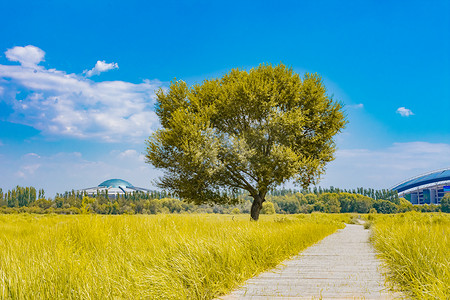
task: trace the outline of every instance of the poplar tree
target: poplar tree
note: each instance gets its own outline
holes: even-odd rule
[[[183,81],[173,81],[167,91],[160,89],[157,93],[157,112],[162,126],[147,141],[146,161],[163,170],[165,175],[160,178],[158,185],[181,198],[197,204],[206,203],[235,203],[238,199],[234,196],[243,190],[247,191],[253,199],[251,210],[251,218],[257,221],[267,192],[290,180],[304,188],[316,183],[325,170],[326,164],[334,159],[335,145],[333,137],[344,128],[346,121],[341,105],[328,96],[321,77],[317,74],[306,73],[302,78],[290,68],[280,64],[276,66],[262,65],[249,71],[234,69],[220,78],[208,80],[190,87]]]

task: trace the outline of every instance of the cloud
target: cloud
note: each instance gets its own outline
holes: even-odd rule
[[[360,104],[350,105],[348,107],[357,109],[361,109],[365,107],[364,106],[362,103],[358,103]]]
[[[400,114],[403,117],[408,117],[415,114],[411,111],[411,110],[404,107],[399,107],[396,111],[396,113]]]
[[[162,82],[146,80],[138,84],[122,81],[107,81],[95,82],[80,75],[67,73],[59,70],[42,68],[30,68],[27,64],[19,65],[0,65],[0,77],[6,80],[0,80],[0,87],[6,91],[4,101],[12,108],[13,113],[9,115],[8,121],[31,126],[39,130],[46,136],[64,136],[82,139],[94,139],[109,142],[141,142],[155,129],[160,125],[153,108],[155,103],[155,90],[162,86]],[[28,96],[18,100],[17,94],[22,91]],[[31,46],[26,46],[35,48],[43,52],[38,48]]]
[[[113,69],[117,69],[119,68],[117,63],[107,63],[103,60],[104,61],[97,61],[97,62],[93,69],[89,70],[86,70],[82,73],[86,73],[86,76],[89,77],[96,75],[99,75],[100,73],[108,71]]]
[[[17,46],[11,49],[8,49],[5,53],[7,59],[11,61],[15,61],[19,62],[22,66],[27,67],[35,67],[39,63],[44,60],[45,52],[39,48],[31,45],[23,47]]]
[[[407,143],[395,143],[388,147],[383,149],[374,150],[364,149],[348,149],[338,150],[336,154],[336,160],[330,163],[326,173],[320,185],[325,186],[331,186],[346,188],[355,188],[360,186],[378,188],[389,188],[406,179],[430,171],[450,167],[450,144],[440,143],[416,142],[411,142]]]
[[[120,158],[133,157],[138,156],[138,154],[136,150],[133,149],[129,149],[119,153],[118,156]]]
[[[23,165],[20,169],[20,170],[15,173],[16,176],[22,178],[26,178],[33,174],[39,169],[41,165],[39,164],[33,164],[29,165]]]
[[[40,158],[40,156],[38,154],[34,153],[29,153],[23,156],[26,158]]]

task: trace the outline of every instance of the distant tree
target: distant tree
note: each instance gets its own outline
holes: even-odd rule
[[[157,168],[165,170],[165,175],[160,179],[159,187],[166,189],[183,199],[196,203],[232,203],[238,200],[231,196],[241,190],[247,191],[253,199],[251,214],[252,220],[258,220],[266,194],[277,186],[291,179],[305,188],[314,183],[324,171],[327,163],[334,159],[335,146],[333,137],[344,128],[346,121],[340,104],[333,101],[326,93],[326,89],[319,74],[306,74],[303,79],[291,69],[281,64],[277,66],[262,65],[249,71],[235,69],[218,79],[206,80],[201,84],[190,87],[183,81],[173,81],[167,92],[160,90],[157,94],[157,111],[162,127],[147,140],[146,160]]]
[[[231,212],[231,214],[240,214],[240,212],[239,208],[235,207],[237,208],[234,208]]]
[[[92,210],[93,205],[92,205],[95,201],[97,199],[85,196],[82,199],[81,213],[84,214],[88,214],[93,212],[93,208]]]
[[[308,204],[314,204],[317,200],[317,195],[315,194],[313,194],[309,193],[311,194],[307,194],[306,193],[305,198]]]
[[[286,196],[273,197],[271,201],[275,203],[279,209],[279,212],[284,213],[290,214],[294,214],[299,212],[300,203],[294,195],[284,195]]]
[[[397,211],[397,206],[393,203],[389,201],[385,200],[378,200],[374,202],[373,206],[376,210],[378,213],[389,214],[396,213]]]
[[[325,193],[319,196],[319,201],[321,201],[324,205],[324,212],[333,213],[339,213],[341,209],[340,203],[339,200],[339,194],[335,193]],[[333,187],[330,189],[335,190]]]
[[[450,213],[450,193],[446,193],[444,197],[441,200],[441,211],[446,213]]]
[[[368,197],[360,196],[361,197],[357,197],[356,202],[355,210],[352,212],[363,213],[368,213],[370,209],[372,206],[373,199],[372,199]]]
[[[338,195],[342,213],[353,212],[356,210],[356,203],[357,195],[352,194],[348,193],[341,193]]]

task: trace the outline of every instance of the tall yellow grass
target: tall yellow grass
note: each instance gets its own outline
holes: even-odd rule
[[[342,219],[349,219],[345,216],[314,214],[309,216],[286,217],[272,216],[262,216],[260,222],[250,222],[248,216],[192,215],[118,216],[83,215],[77,216],[45,215],[0,215],[0,299],[201,299],[209,299],[224,294],[255,274],[274,266],[343,226]]]
[[[411,296],[418,299],[450,299],[450,214],[439,214],[410,212],[405,214],[377,216],[374,221],[373,232],[373,242],[381,257],[385,261],[387,268],[387,276],[393,284]]]

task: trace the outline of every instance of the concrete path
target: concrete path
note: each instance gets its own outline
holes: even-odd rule
[[[375,251],[369,243],[369,230],[365,230],[362,225],[347,225],[345,229],[341,229],[314,245],[308,248],[299,255],[290,260],[284,262],[283,266],[269,272],[263,273],[247,281],[243,287],[220,299],[228,300],[237,299],[358,299],[389,299],[400,298],[399,294],[395,295],[388,292],[384,285],[384,279],[379,271],[380,263],[375,256]]]

